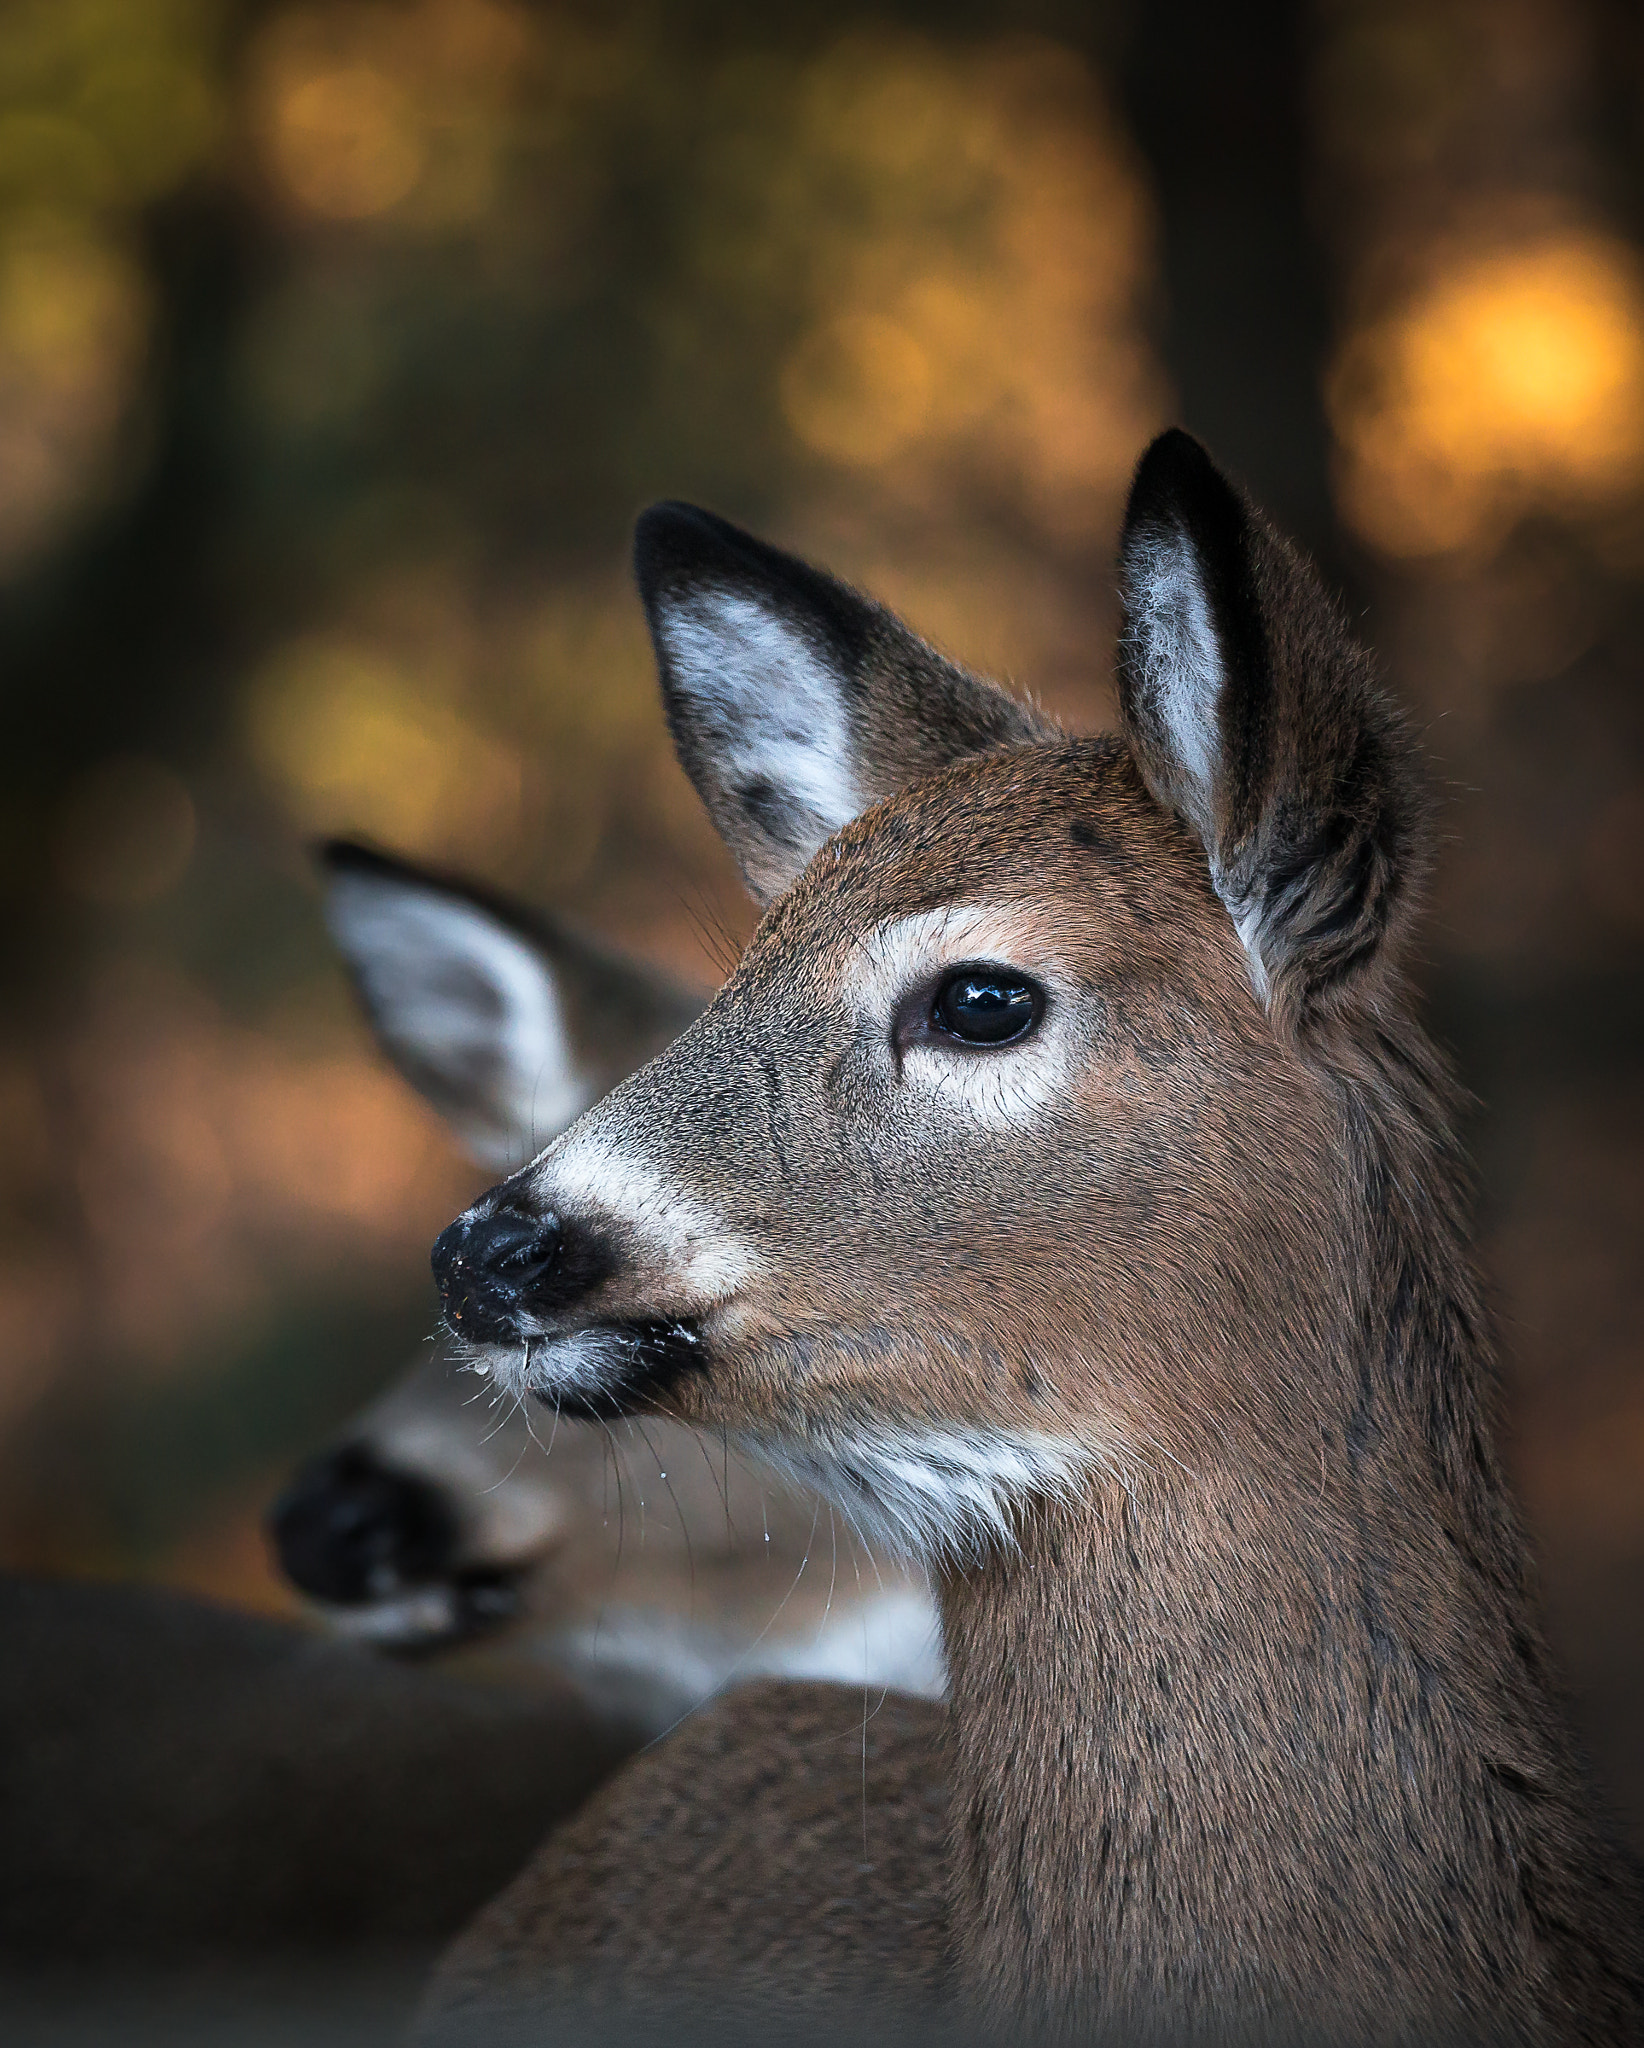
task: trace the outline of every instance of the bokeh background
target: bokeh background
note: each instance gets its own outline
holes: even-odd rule
[[[1198,431],[1326,565],[1426,730],[1446,801],[1422,974],[1433,1021],[1475,1093],[1486,1260],[1503,1318],[1516,1472],[1541,1545],[1553,1630],[1605,1773],[1644,1836],[1644,15],[1626,0],[1136,0],[1136,5],[530,4],[530,0],[7,0],[0,10],[0,972],[0,1563],[37,1571],[149,1578],[279,1608],[257,1518],[288,1467],[399,1367],[431,1325],[425,1247],[476,1179],[371,1050],[324,943],[304,844],[339,829],[512,886],[706,984],[748,910],[667,748],[625,553],[633,511],[658,494],[696,497],[869,585],[946,648],[1092,729],[1111,719],[1112,556],[1126,475],[1149,433],[1175,419]]]

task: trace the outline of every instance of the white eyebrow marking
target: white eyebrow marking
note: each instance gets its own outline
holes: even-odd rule
[[[847,1002],[889,1030],[892,1016],[905,993],[952,964],[988,960],[1016,968],[1047,989],[1047,1011],[1038,1029],[1023,1042],[983,1053],[937,1042],[916,1042],[904,1053],[900,1075],[905,1101],[917,1100],[948,1129],[958,1124],[989,1131],[1018,1130],[1067,1098],[1077,1065],[1077,984],[1043,903],[962,904],[908,915],[880,926],[863,940],[844,976]]]

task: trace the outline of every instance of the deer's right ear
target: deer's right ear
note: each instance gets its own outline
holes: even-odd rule
[[[1132,491],[1120,550],[1125,615],[1118,670],[1126,733],[1151,792],[1193,829],[1206,849],[1211,879],[1243,941],[1254,985],[1275,1015],[1294,1024],[1331,1003],[1388,955],[1391,930],[1407,913],[1420,864],[1425,802],[1417,750],[1401,717],[1376,686],[1370,662],[1309,564],[1277,535],[1190,436],[1175,430],[1159,437],[1142,457]]]
[[[1025,706],[945,660],[888,612],[836,580],[697,507],[664,502],[643,514],[636,529],[636,572],[656,648],[666,709],[679,757],[761,904],[786,890],[826,839],[869,805],[964,755],[1043,736],[1049,729]]]

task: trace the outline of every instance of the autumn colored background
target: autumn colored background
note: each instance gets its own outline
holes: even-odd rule
[[[1433,1021],[1475,1092],[1486,1258],[1503,1319],[1515,1466],[1543,1555],[1553,1628],[1601,1764],[1644,1839],[1644,538],[1644,20],[1620,0],[1155,0],[1149,5],[528,5],[525,0],[9,0],[0,11],[0,972],[0,1563],[37,1570],[151,1578],[279,1607],[257,1520],[283,1473],[410,1355],[432,1323],[426,1245],[476,1179],[371,1049],[324,943],[304,843],[332,829],[475,871],[708,983],[717,927],[748,928],[742,895],[667,747],[625,552],[633,512],[661,493],[700,499],[869,585],[942,645],[1092,729],[1111,720],[1112,556],[1126,476],[1149,434],[1174,419],[1198,431],[1326,565],[1424,725],[1445,802],[1423,972]]]

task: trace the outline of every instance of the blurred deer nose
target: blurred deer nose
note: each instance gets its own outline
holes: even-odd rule
[[[454,1517],[441,1493],[424,1479],[381,1463],[367,1445],[349,1445],[307,1463],[269,1512],[269,1530],[282,1571],[301,1591],[333,1605],[361,1605],[441,1580],[454,1572],[459,1540]]]
[[[435,1241],[431,1261],[445,1321],[453,1333],[477,1343],[509,1343],[519,1341],[518,1313],[554,1272],[561,1250],[561,1228],[555,1216],[530,1217],[508,1208],[485,1214],[468,1214],[446,1228]]]

